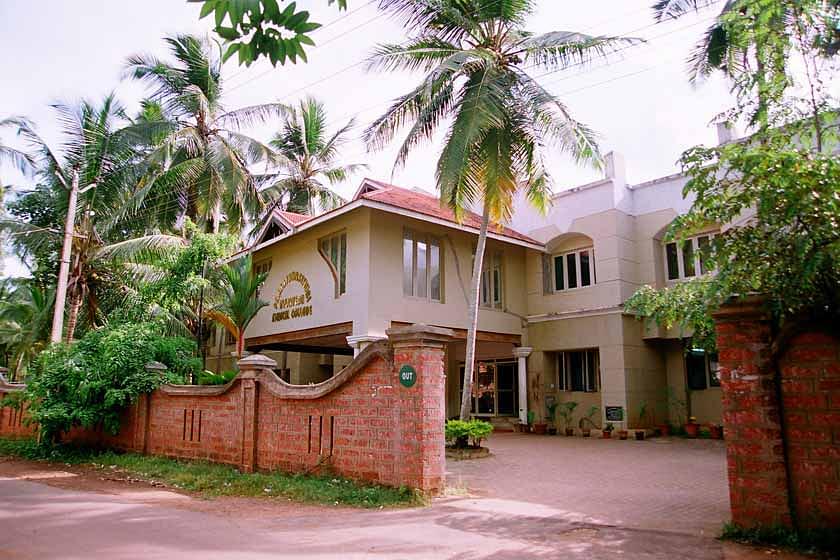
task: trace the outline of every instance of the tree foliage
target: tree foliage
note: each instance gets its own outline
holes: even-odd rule
[[[74,426],[93,428],[101,422],[104,429],[113,435],[118,432],[120,424],[120,412],[141,394],[151,392],[164,382],[182,382],[185,374],[199,372],[201,362],[194,357],[195,345],[189,339],[161,337],[159,325],[152,323],[125,323],[89,331],[75,344],[54,344],[42,352],[33,363],[28,374],[25,398],[30,404],[28,411],[32,421],[37,423],[42,436],[51,442]],[[147,370],[145,366],[149,361],[160,361],[170,369],[165,375]]]
[[[228,43],[222,60],[226,61],[237,54],[239,63],[249,66],[260,57],[267,57],[273,66],[285,64],[287,60],[294,64],[299,57],[303,62],[307,61],[305,47],[315,45],[309,34],[319,28],[321,24],[311,21],[309,12],[305,10],[298,10],[296,2],[291,2],[281,7],[285,0],[187,0],[202,4],[200,19],[213,14],[215,22],[215,32]],[[330,5],[337,3],[339,8],[343,10],[347,8],[347,0],[327,0]]]

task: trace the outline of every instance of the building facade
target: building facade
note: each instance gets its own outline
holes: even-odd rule
[[[618,427],[647,427],[667,421],[680,424],[691,414],[701,423],[721,421],[721,398],[714,357],[692,349],[687,333],[669,332],[645,324],[623,310],[623,303],[642,285],[660,287],[705,273],[698,251],[717,232],[713,227],[680,244],[663,242],[663,235],[674,218],[687,210],[692,202],[681,197],[685,178],[679,174],[640,184],[628,185],[621,156],[608,154],[604,179],[555,194],[550,212],[542,216],[523,199],[516,200],[513,221],[506,227],[491,227],[482,274],[473,413],[505,428],[526,419],[529,410],[539,419],[547,418],[549,404],[576,401],[576,422],[588,415],[597,427],[610,420]],[[251,248],[255,269],[269,273],[259,296],[269,303],[246,330],[246,348],[268,354],[278,362],[278,375],[291,384],[321,383],[335,374],[363,347],[383,337],[387,328],[419,322],[453,329],[458,336],[447,348],[447,416],[458,415],[462,383],[469,285],[480,217],[472,213],[459,223],[434,195],[365,179],[350,203],[317,217],[278,212]],[[233,341],[216,335],[208,366],[218,371],[232,368]]]

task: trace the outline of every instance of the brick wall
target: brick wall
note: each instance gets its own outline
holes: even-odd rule
[[[766,313],[758,297],[722,307],[715,315],[720,365],[731,506],[733,522],[745,527],[797,524],[801,528],[840,528],[840,339],[817,328],[773,341],[770,316]]]
[[[389,330],[389,339],[367,347],[352,363],[333,378],[319,385],[289,386],[273,374],[274,361],[262,355],[252,355],[240,362],[240,373],[231,384],[219,387],[164,386],[124,410],[120,433],[111,437],[99,430],[73,429],[64,439],[80,443],[99,444],[137,452],[183,458],[195,458],[233,465],[245,471],[277,469],[302,473],[325,465],[342,476],[394,486],[406,486],[432,493],[441,490],[444,484],[444,343],[452,335],[448,330],[418,325]],[[410,388],[399,383],[399,368],[406,363],[417,370],[417,382]],[[13,434],[2,424],[0,435]]]

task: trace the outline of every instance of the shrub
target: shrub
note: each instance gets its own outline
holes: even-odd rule
[[[235,378],[238,372],[231,370],[217,373],[206,370],[197,375],[197,385],[223,385],[228,383]]]
[[[491,434],[494,428],[490,423],[479,420],[471,420],[467,421],[457,420],[450,420],[446,422],[445,433],[446,442],[457,448],[464,448],[470,445],[476,447],[480,447],[482,441]]]
[[[31,403],[29,413],[32,421],[37,423],[44,439],[52,442],[57,436],[75,426],[92,428],[101,423],[105,430],[114,435],[119,431],[119,412],[141,394],[151,392],[164,382],[183,382],[183,376],[197,371],[201,361],[193,357],[195,344],[187,339],[162,337],[159,333],[162,329],[154,323],[125,323],[89,331],[74,345],[54,344],[39,355],[28,372],[25,399]],[[163,374],[147,371],[145,365],[151,361],[160,361],[170,370]]]

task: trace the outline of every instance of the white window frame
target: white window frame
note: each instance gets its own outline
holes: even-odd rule
[[[713,273],[713,269],[703,271],[700,255],[700,238],[706,238],[709,243],[719,234],[711,231],[695,235],[687,238],[681,241],[672,241],[663,244],[663,253],[664,269],[666,282],[677,282],[702,276],[706,274]],[[694,273],[688,277],[685,273],[685,267],[684,248],[686,243],[690,243],[693,255]],[[677,278],[671,278],[668,257],[668,248],[671,244],[675,246],[677,258]]]
[[[334,297],[338,298],[347,291],[347,283],[348,255],[349,251],[347,234],[347,230],[341,230],[330,234],[317,240],[318,252],[328,265],[333,276],[335,286]],[[332,261],[331,250],[333,239],[337,244],[337,251],[336,264]],[[327,250],[324,249],[324,243],[327,243]],[[342,242],[344,250],[342,252]]]
[[[552,288],[555,293],[565,292],[588,288],[596,284],[594,249],[593,246],[579,248],[561,253],[552,255],[551,264],[551,282]],[[576,276],[577,286],[573,288],[565,287],[568,280],[568,268],[567,255],[574,255],[576,266]],[[583,287],[581,270],[582,272],[580,252],[588,252],[589,256],[589,263],[590,283]],[[562,259],[563,265],[563,286],[557,286],[556,263],[557,259]]]
[[[564,392],[575,392],[598,393],[601,387],[600,357],[598,348],[587,348],[583,349],[560,351],[556,353],[556,363],[557,385],[559,391]],[[579,391],[573,390],[573,384],[571,378],[572,373],[567,366],[567,354],[580,353],[584,354],[582,362],[583,366],[583,381],[584,391]],[[594,376],[589,376],[589,366],[590,362],[587,356],[590,352],[595,356],[593,361],[595,370]]]
[[[486,309],[495,309],[500,310],[504,309],[505,296],[504,265],[504,254],[502,250],[485,251],[485,255],[482,264],[482,269],[479,293],[479,307]],[[495,300],[496,288],[496,274],[493,273],[498,271],[498,289],[499,299]]]
[[[266,273],[267,276],[270,272],[272,267],[273,262],[271,258],[267,259],[264,259],[254,263],[253,267],[254,275],[257,276],[262,273]],[[257,288],[255,295],[258,299],[265,281],[264,280]]]
[[[403,293],[404,297],[414,298],[436,303],[444,303],[444,265],[443,246],[441,238],[433,235],[409,229],[404,229],[401,248],[402,256],[402,265]],[[425,294],[419,293],[418,274],[418,242],[426,243],[425,284]],[[432,250],[433,246],[437,248],[438,256],[437,268],[439,280],[439,287],[437,297],[433,297],[432,293],[433,265]],[[411,283],[410,294],[407,289],[405,243],[410,240],[412,244]]]

